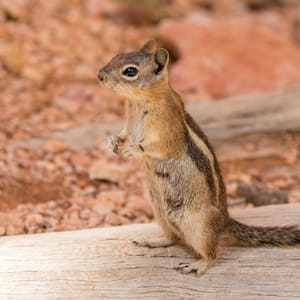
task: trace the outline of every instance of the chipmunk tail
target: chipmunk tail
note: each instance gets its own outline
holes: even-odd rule
[[[296,226],[270,227],[249,226],[239,222],[231,218],[227,230],[227,232],[236,239],[244,246],[282,246],[295,245],[300,244],[300,229]]]

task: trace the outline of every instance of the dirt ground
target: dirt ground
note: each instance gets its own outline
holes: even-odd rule
[[[105,140],[96,139],[93,146],[85,146],[82,129],[91,124],[99,125],[123,119],[123,100],[98,85],[96,75],[99,68],[109,61],[114,54],[139,48],[149,38],[156,38],[159,44],[169,49],[172,58],[170,68],[172,84],[180,93],[185,101],[216,101],[220,98],[250,93],[266,92],[300,81],[300,56],[297,5],[292,1],[284,1],[282,5],[273,5],[271,1],[245,1],[248,5],[241,6],[239,1],[229,1],[223,6],[214,1],[137,1],[55,0],[49,1],[27,0],[3,1],[0,6],[0,235],[22,234],[148,222],[154,219],[138,161],[117,156],[108,151]],[[242,137],[216,146],[228,192],[230,208],[253,206],[239,191],[240,184],[245,183],[283,191],[283,201],[300,202],[300,133],[286,133]],[[54,131],[69,137],[77,147],[73,148],[55,136]],[[31,144],[33,139],[41,141],[38,146]],[[80,134],[70,135],[74,130]]]

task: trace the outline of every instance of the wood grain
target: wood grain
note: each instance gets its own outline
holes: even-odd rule
[[[278,91],[264,94],[257,94],[235,97],[218,101],[198,103],[192,103],[187,105],[187,109],[191,112],[197,123],[201,125],[209,137],[213,140],[223,140],[251,133],[264,133],[273,132],[296,131],[300,131],[300,85],[295,85]]]
[[[47,299],[174,299],[300,299],[300,247],[280,248],[252,248],[222,247],[217,264],[202,277],[198,278],[191,275],[183,275],[172,269],[180,262],[193,261],[194,257],[185,249],[179,246],[156,249],[141,248],[134,245],[131,240],[141,236],[161,238],[161,232],[156,224],[145,224],[55,233],[4,237],[0,238],[0,299],[20,299],[24,300]],[[300,223],[300,204],[290,204],[231,211],[234,217],[248,224],[267,225],[283,225]]]

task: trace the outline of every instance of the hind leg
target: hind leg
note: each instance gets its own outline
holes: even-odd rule
[[[177,270],[184,274],[194,273],[198,276],[200,276],[204,274],[214,263],[216,258],[216,252],[217,242],[215,238],[208,237],[204,238],[202,237],[200,241],[195,241],[194,245],[192,246],[195,251],[201,256],[201,259],[191,263],[187,263],[183,262],[179,264],[176,268],[176,270]]]
[[[203,275],[214,263],[216,259],[216,253],[219,236],[223,226],[223,219],[222,215],[219,210],[213,207],[205,210],[198,214],[188,214],[188,216],[184,219],[189,221],[182,225],[182,227],[184,234],[185,243],[189,246],[193,248],[196,253],[201,256],[201,259],[195,262],[191,263],[180,263],[176,269],[185,274],[194,273],[199,276]]]

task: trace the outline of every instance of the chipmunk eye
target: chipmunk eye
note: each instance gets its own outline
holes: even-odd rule
[[[122,74],[128,77],[133,77],[137,75],[138,73],[138,69],[136,67],[131,66],[127,67],[127,68],[123,70]]]

